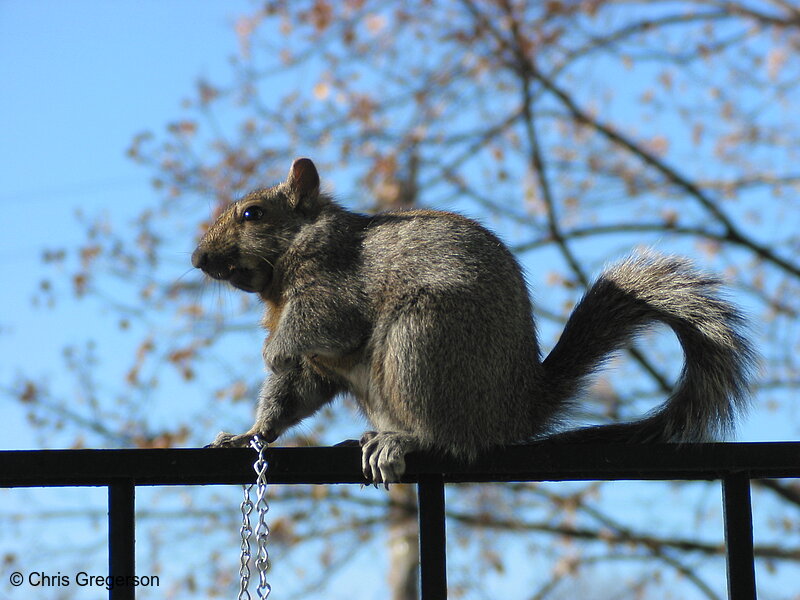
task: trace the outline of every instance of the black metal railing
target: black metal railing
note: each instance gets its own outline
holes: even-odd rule
[[[468,466],[446,459],[420,455],[409,455],[405,482],[418,485],[421,595],[423,600],[446,598],[445,505],[444,484],[454,482],[551,481],[600,480],[718,480],[722,482],[729,593],[730,600],[756,599],[750,484],[751,479],[800,478],[800,443],[731,443],[671,445],[571,445],[546,442],[498,449]],[[133,449],[129,450],[53,450],[0,452],[0,487],[107,486],[109,509],[109,575],[125,577],[135,574],[135,490],[136,486],[235,484],[252,483],[255,453],[249,449]],[[268,448],[268,482],[284,484],[365,483],[361,474],[360,448],[351,446],[310,448]],[[116,586],[108,592],[112,600],[134,599],[135,586]]]

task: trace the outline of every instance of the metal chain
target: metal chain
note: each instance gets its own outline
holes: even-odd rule
[[[269,558],[267,546],[267,538],[270,532],[265,519],[269,508],[266,496],[267,487],[266,476],[268,465],[265,456],[266,445],[256,434],[250,442],[250,446],[259,453],[254,465],[254,469],[257,475],[256,483],[243,485],[244,500],[241,505],[242,519],[242,526],[240,530],[241,540],[240,571],[240,588],[238,600],[252,600],[248,589],[251,572],[249,566],[249,562],[251,558],[250,545],[250,538],[254,532],[250,523],[250,515],[255,508],[259,517],[255,532],[257,551],[255,565],[259,575],[259,583],[257,587],[257,596],[259,600],[266,600],[271,592],[271,588],[267,581],[266,576],[269,565]],[[256,485],[256,503],[251,502],[251,490]]]
[[[258,452],[258,457],[254,465],[254,469],[257,475],[256,486],[256,499],[255,508],[258,514],[258,522],[255,532],[256,545],[258,549],[255,564],[259,574],[259,584],[257,588],[257,595],[260,600],[265,600],[271,592],[271,588],[267,581],[267,571],[269,567],[269,556],[267,546],[267,539],[270,533],[266,518],[269,507],[266,496],[267,490],[266,474],[268,466],[265,456],[266,445],[260,440],[258,436],[254,436],[250,446]]]
[[[250,515],[255,507],[250,498],[250,494],[253,484],[243,485],[244,499],[241,505],[242,521],[242,527],[240,528],[241,544],[240,567],[240,588],[238,600],[252,600],[248,590],[250,574],[249,561],[251,556],[250,549],[250,538],[253,532],[250,523]]]

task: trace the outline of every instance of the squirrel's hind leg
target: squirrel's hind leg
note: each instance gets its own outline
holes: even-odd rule
[[[387,490],[390,483],[398,483],[405,472],[405,455],[412,451],[421,450],[421,445],[419,440],[410,434],[404,432],[382,431],[378,432],[370,431],[361,436],[360,443],[362,450],[362,469],[366,479],[376,485],[383,483]]]

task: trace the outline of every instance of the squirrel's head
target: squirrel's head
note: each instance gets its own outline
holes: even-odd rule
[[[227,281],[241,290],[258,293],[265,292],[272,281],[276,263],[289,247],[294,237],[304,224],[314,221],[329,201],[319,190],[320,180],[315,166],[309,158],[298,158],[293,162],[286,180],[274,187],[256,190],[228,206],[204,234],[192,256],[192,266],[201,269],[212,278]]]

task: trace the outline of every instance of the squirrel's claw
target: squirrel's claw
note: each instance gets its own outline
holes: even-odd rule
[[[390,483],[399,483],[406,469],[405,455],[418,447],[416,440],[406,433],[392,432],[377,432],[371,431],[364,434],[360,441],[362,448],[362,470],[366,479],[377,486],[382,483],[387,490]]]
[[[224,432],[220,432],[210,444],[204,447],[208,448],[231,447],[248,447],[253,434],[248,433],[240,435],[236,435]]]

